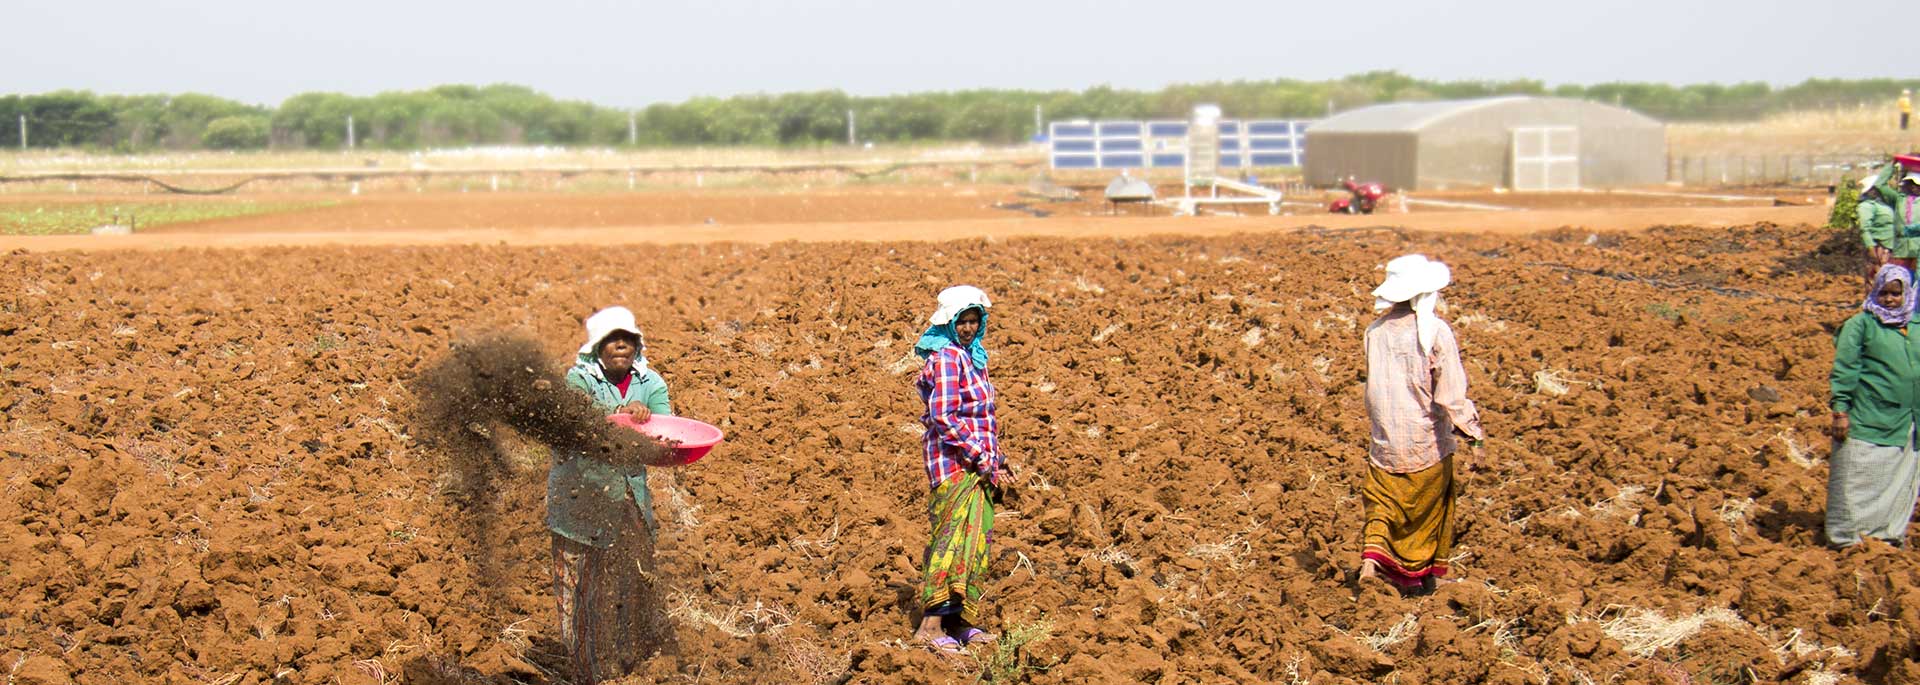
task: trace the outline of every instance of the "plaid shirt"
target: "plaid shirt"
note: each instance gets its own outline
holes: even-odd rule
[[[925,462],[931,486],[936,487],[970,470],[991,480],[1003,461],[997,443],[996,393],[984,370],[976,370],[965,350],[949,345],[928,357],[917,382],[919,393],[928,410],[920,419],[925,429],[923,440]]]
[[[1454,428],[1477,440],[1484,438],[1476,408],[1466,397],[1467,382],[1452,329],[1442,320],[1430,355],[1419,351],[1414,313],[1395,311],[1380,318],[1369,327],[1364,336],[1368,365],[1365,389],[1366,405],[1371,423],[1370,463],[1392,473],[1413,473],[1433,466],[1455,451]]]

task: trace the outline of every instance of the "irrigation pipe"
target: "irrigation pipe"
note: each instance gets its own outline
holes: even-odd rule
[[[1552,262],[1528,262],[1527,265],[1547,268],[1556,271],[1577,273],[1606,278],[1621,282],[1638,283],[1669,290],[1702,290],[1725,296],[1746,299],[1761,299],[1782,303],[1814,307],[1825,307],[1848,308],[1858,306],[1852,303],[1838,304],[1805,298],[1786,297],[1758,291],[1673,281],[1630,273],[1612,272],[1601,269],[1585,269]]]

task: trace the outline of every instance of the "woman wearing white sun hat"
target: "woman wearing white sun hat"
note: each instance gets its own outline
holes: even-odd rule
[[[559,635],[572,660],[571,682],[582,685],[627,675],[645,663],[672,636],[652,574],[654,520],[644,467],[621,467],[580,454],[558,453],[549,474],[547,523],[554,553],[553,578],[559,616]],[[626,413],[643,422],[655,414],[671,414],[667,383],[647,364],[645,342],[633,313],[625,307],[607,307],[585,319],[585,338],[565,379],[569,387],[586,395],[603,414]]]
[[[1399,257],[1386,264],[1386,280],[1372,292],[1380,317],[1367,327],[1364,339],[1368,363],[1365,396],[1372,431],[1366,475],[1362,490],[1365,519],[1360,577],[1382,579],[1405,591],[1431,591],[1437,578],[1446,574],[1453,544],[1452,509],[1457,493],[1454,481],[1455,435],[1465,436],[1472,445],[1484,438],[1475,406],[1466,396],[1466,379],[1452,328],[1437,316],[1441,289],[1450,284],[1452,274],[1446,265],[1416,254]]]

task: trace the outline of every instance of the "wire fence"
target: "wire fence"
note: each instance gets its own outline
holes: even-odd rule
[[[1667,161],[1668,181],[1690,186],[1802,185],[1825,186],[1835,184],[1846,178],[1857,178],[1882,161],[1878,156],[1861,154],[1843,155],[1780,154],[1776,155],[1712,155],[1670,156]]]

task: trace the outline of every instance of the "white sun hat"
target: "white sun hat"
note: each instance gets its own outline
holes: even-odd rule
[[[627,332],[644,341],[633,313],[627,308],[620,306],[614,306],[600,310],[586,319],[585,324],[587,339],[578,352],[583,355],[598,355],[597,346],[614,332]]]
[[[938,307],[928,320],[935,325],[943,325],[952,321],[959,313],[972,306],[990,308],[991,304],[987,294],[982,290],[972,285],[956,285],[948,288],[940,292],[937,297]]]
[[[1408,301],[1422,294],[1436,292],[1450,284],[1451,280],[1450,269],[1443,263],[1431,260],[1421,254],[1409,254],[1391,260],[1385,266],[1386,280],[1372,292],[1377,299],[1395,303]]]

